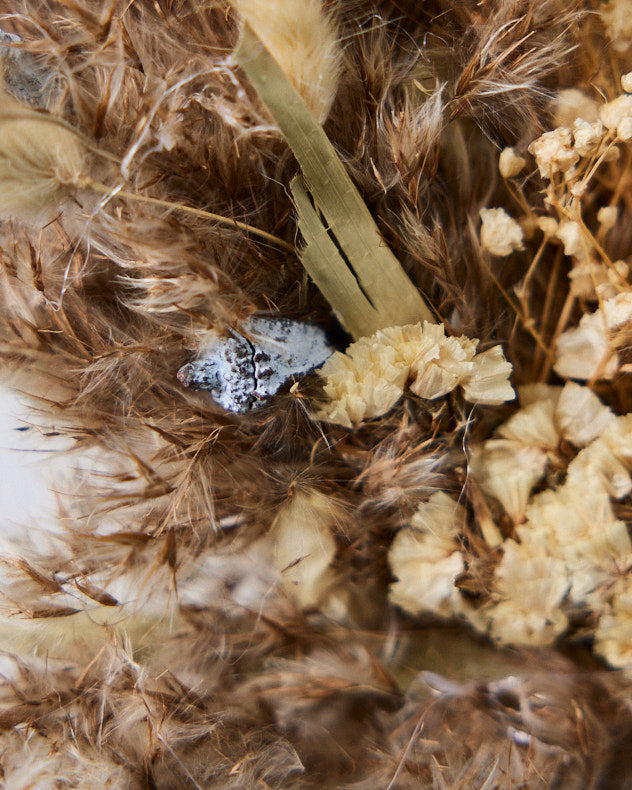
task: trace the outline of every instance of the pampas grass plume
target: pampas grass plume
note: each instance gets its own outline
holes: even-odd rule
[[[32,110],[0,91],[0,215],[28,219],[53,215],[71,192],[85,184],[86,151],[78,136],[53,117]]]
[[[269,50],[301,95],[314,117],[321,123],[326,119],[336,94],[340,70],[340,49],[337,36],[337,26],[332,16],[325,13],[320,0],[235,0],[235,5]]]

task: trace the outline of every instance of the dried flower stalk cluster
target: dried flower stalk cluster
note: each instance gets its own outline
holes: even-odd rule
[[[0,354],[6,381],[30,404],[21,431],[45,451],[63,444],[64,483],[58,482],[59,524],[6,525],[0,548],[0,785],[9,788],[108,787],[112,790],[386,788],[390,790],[624,787],[630,780],[632,586],[631,189],[632,155],[632,34],[628,2],[396,0],[159,2],[0,0],[0,306]],[[299,358],[269,382],[269,360],[285,358],[269,327],[309,327],[339,350],[315,373]],[[218,400],[188,387],[209,349],[246,359],[252,387],[238,410],[239,377]]]

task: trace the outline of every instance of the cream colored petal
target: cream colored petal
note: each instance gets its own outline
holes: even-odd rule
[[[495,573],[495,594],[502,600],[489,611],[492,637],[504,644],[543,645],[552,644],[567,626],[567,619],[560,608],[569,588],[568,575],[563,561],[552,557],[532,556],[526,547],[509,539],[505,542],[503,557]]]
[[[605,659],[612,667],[630,670],[632,669],[632,574],[628,573],[619,583],[619,590],[615,595],[612,602],[601,616],[595,635],[595,651]]]
[[[512,147],[506,147],[501,153],[499,157],[499,170],[503,178],[511,178],[516,176],[523,170],[526,165],[526,160],[521,156],[517,155]]]
[[[426,611],[430,611],[446,616],[451,614],[450,600],[460,595],[455,586],[455,579],[464,569],[464,562],[460,552],[454,551],[448,555],[438,556],[428,547],[428,543],[417,530],[403,529],[398,532],[389,550],[388,559],[391,570],[397,581],[390,586],[389,597],[391,602],[413,615]]]
[[[530,144],[528,150],[534,157],[539,168],[542,178],[549,178],[556,172],[560,171],[565,172],[578,162],[580,157],[571,147],[571,131],[566,127],[560,127],[542,135]]]
[[[574,221],[564,221],[560,223],[556,233],[556,237],[563,242],[565,255],[584,259],[588,257],[592,249],[592,245],[587,235],[583,230],[580,224]]]
[[[488,440],[482,445],[472,448],[470,463],[471,472],[485,493],[495,497],[503,506],[505,510],[515,523],[519,523],[524,519],[527,502],[533,487],[543,477],[547,463],[547,453],[539,448],[504,439]]]
[[[498,405],[515,398],[515,392],[509,380],[512,370],[512,366],[505,358],[503,350],[500,346],[495,346],[487,351],[477,354],[473,359],[473,367],[471,373],[461,383],[465,399],[471,402],[489,405]]]
[[[626,466],[620,461],[606,442],[598,438],[575,457],[569,465],[567,471],[567,480],[568,484],[584,487],[586,489],[597,486],[604,490],[614,499],[621,499],[629,494],[632,489],[632,480]]]
[[[613,414],[588,387],[581,386],[573,382],[568,382],[563,389],[558,402],[555,417],[560,430],[564,438],[578,447],[583,447],[601,435],[610,421],[614,419]]]
[[[606,328],[612,330],[628,324],[632,321],[632,291],[624,291],[616,296],[605,301],[598,312],[602,313],[605,319]]]
[[[623,94],[612,101],[605,104],[601,107],[599,114],[600,120],[607,129],[616,129],[623,119],[632,115],[632,95]]]
[[[523,608],[512,601],[503,601],[492,608],[487,614],[491,622],[490,636],[500,644],[509,645],[521,645],[529,647],[543,647],[553,645],[556,640],[568,627],[568,617],[560,610],[555,610],[545,614],[536,610]],[[541,586],[547,589],[546,582],[541,581],[533,586],[533,591],[539,594]]]
[[[632,414],[627,414],[618,417],[613,421],[608,424],[603,433],[602,438],[615,455],[628,465],[632,465]]]
[[[423,398],[432,400],[442,396],[453,390],[459,384],[459,377],[453,373],[437,365],[431,363],[420,368],[415,379],[410,383],[410,390],[415,394]]]
[[[613,377],[618,367],[618,355],[612,348],[602,316],[598,314],[596,322],[591,315],[583,318],[579,326],[568,330],[560,335],[556,344],[554,369],[561,377],[583,380],[588,380],[598,375],[601,379],[609,379]],[[586,322],[584,318],[592,319]]]
[[[524,249],[524,233],[520,225],[503,208],[495,208],[491,209],[481,209],[480,214],[482,221],[480,233],[481,246],[493,255],[504,257],[509,255],[514,251]]]
[[[451,553],[458,547],[457,536],[463,531],[466,515],[466,510],[451,497],[443,492],[437,492],[431,496],[428,502],[421,504],[411,518],[410,527],[423,535],[427,545],[436,547],[444,556]]]
[[[497,436],[522,444],[552,450],[556,449],[559,445],[560,437],[554,418],[555,409],[554,402],[549,399],[534,402],[517,412],[498,428]]]
[[[604,133],[604,129],[602,123],[598,121],[593,123],[589,123],[581,118],[576,118],[573,124],[573,148],[582,157],[591,155],[597,150],[602,140]]]

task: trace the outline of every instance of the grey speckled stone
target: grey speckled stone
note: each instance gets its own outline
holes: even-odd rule
[[[196,359],[178,370],[178,378],[186,386],[192,389],[209,391],[214,400],[228,411],[243,413],[256,409],[265,404],[292,376],[306,373],[326,360],[333,353],[322,329],[298,321],[251,316],[242,323],[238,332],[234,329],[231,336],[213,335],[200,351]]]

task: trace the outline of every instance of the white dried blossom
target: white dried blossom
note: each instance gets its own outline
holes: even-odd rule
[[[612,668],[632,670],[632,573],[628,573],[620,582],[612,601],[600,618],[595,635],[595,651],[605,659]]]
[[[632,95],[624,94],[603,105],[600,109],[599,116],[601,121],[606,128],[610,130],[615,130],[624,119],[632,116]]]
[[[552,557],[533,555],[530,550],[512,540],[507,540],[504,545],[504,555],[496,571],[496,593],[501,600],[487,612],[491,623],[491,637],[503,644],[517,644],[529,646],[543,646],[552,644],[568,625],[567,617],[560,608],[569,588],[569,582],[563,560]]]
[[[555,172],[566,172],[578,162],[580,157],[578,153],[571,148],[571,130],[566,127],[560,127],[545,133],[531,143],[527,150],[534,156],[542,178],[550,178]]]
[[[610,230],[616,223],[618,215],[618,210],[616,206],[603,206],[598,210],[597,217],[598,221],[604,231]]]
[[[581,118],[577,118],[573,124],[573,130],[574,150],[582,157],[588,156],[594,153],[598,148],[603,138],[604,130],[602,123],[598,121],[590,123]]]
[[[619,568],[632,560],[632,547],[625,523],[616,520],[608,492],[590,480],[581,480],[567,483],[554,490],[549,489],[535,496],[527,508],[527,521],[516,529],[523,546],[539,554],[543,552],[564,562],[570,582],[568,596],[572,602],[581,603],[591,593],[617,575]]]
[[[620,80],[622,88],[626,93],[632,93],[632,71],[622,75]]]
[[[461,384],[465,399],[471,402],[487,405],[497,405],[515,399],[515,392],[509,381],[513,366],[505,358],[503,350],[500,346],[494,346],[489,350],[476,354],[472,361],[472,368],[462,379]]]
[[[556,449],[560,440],[560,435],[556,423],[555,416],[556,402],[549,398],[542,398],[520,409],[496,430],[497,436],[525,445],[537,447],[549,450]]]
[[[426,323],[423,329],[422,342],[418,347],[428,346],[433,350],[411,356],[410,373],[413,378],[410,384],[410,390],[420,397],[432,400],[449,393],[472,372],[477,343],[464,336],[458,337],[446,337],[443,326]]]
[[[468,400],[485,404],[496,404],[514,397],[513,389],[507,380],[511,370],[499,346],[476,355],[478,341],[465,337],[447,337],[443,325],[425,322],[421,324],[379,330],[369,338],[362,338],[348,348],[345,354],[336,352],[319,371],[326,380],[324,390],[329,399],[316,416],[320,419],[350,427],[388,412],[403,393],[407,383],[412,392],[425,399],[436,399],[461,385]]]
[[[610,380],[615,374],[619,364],[618,356],[610,337],[612,331],[630,323],[632,319],[632,292],[624,292],[607,300],[593,313],[584,315],[581,319],[578,327],[570,329],[560,335],[556,344],[556,360],[553,368],[561,377],[587,380],[597,377]]]
[[[318,416],[323,419],[350,427],[363,421],[384,414],[392,408],[402,395],[410,367],[402,360],[395,346],[381,342],[375,335],[370,338],[362,338],[348,348],[346,353],[337,352],[327,360],[318,373],[327,379],[323,389],[330,400]]]
[[[522,227],[503,208],[494,208],[492,209],[481,209],[480,214],[482,221],[480,234],[481,246],[492,254],[498,256],[506,256],[517,250],[523,250],[524,234]]]
[[[579,447],[587,445],[603,432],[615,417],[590,389],[570,382],[563,389],[542,386],[527,388],[526,392],[521,391],[521,399],[525,405],[497,429],[495,438],[473,447],[470,462],[470,471],[484,491],[498,500],[515,523],[524,521],[528,499],[534,486],[544,476],[550,452],[556,452],[563,439]]]
[[[602,439],[596,439],[576,456],[570,463],[567,470],[567,483],[573,485],[591,487],[606,491],[611,498],[621,499],[629,494],[632,489],[632,480],[625,465],[617,456],[609,445]]]
[[[391,602],[414,616],[422,612],[433,612],[442,616],[449,616],[460,611],[460,594],[455,585],[455,578],[465,570],[464,561],[459,549],[458,535],[463,529],[466,511],[453,499],[441,491],[430,497],[428,502],[419,506],[411,521],[411,525],[398,532],[389,550],[388,559],[391,570],[397,581],[390,586],[389,597]]]
[[[515,524],[523,521],[529,496],[534,486],[544,475],[548,461],[547,452],[539,448],[504,439],[491,439],[481,445],[474,446],[471,452],[469,465],[470,471],[485,493],[489,494],[499,501]]]
[[[511,178],[516,176],[522,171],[526,164],[524,157],[517,155],[512,147],[508,147],[503,149],[499,157],[499,170],[503,178]]]
[[[555,410],[555,418],[561,437],[578,447],[585,447],[599,437],[606,428],[615,418],[610,408],[604,405],[595,393],[587,387],[570,382],[562,388]]]
[[[555,236],[563,243],[565,256],[573,256],[582,259],[587,258],[591,250],[591,243],[579,222],[573,221],[562,221],[559,226]]]
[[[554,125],[557,127],[571,127],[577,118],[581,118],[588,122],[592,122],[598,119],[598,104],[582,91],[576,88],[567,88],[559,91],[555,98],[554,107]]]

